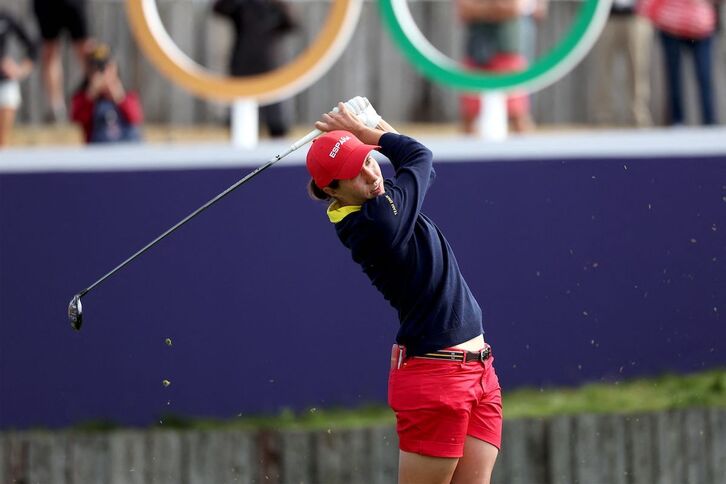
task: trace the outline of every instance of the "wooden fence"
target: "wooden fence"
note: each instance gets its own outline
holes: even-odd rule
[[[393,44],[381,21],[375,1],[367,0],[356,32],[344,55],[322,79],[287,103],[296,123],[311,123],[336,100],[363,94],[372,99],[389,120],[401,122],[450,122],[458,119],[458,93],[452,90],[429,82],[416,72]],[[123,80],[130,87],[140,91],[147,121],[177,124],[220,122],[226,115],[226,107],[199,99],[172,85],[145,60],[133,41],[126,19],[122,0],[89,0],[90,28],[94,36],[109,43],[115,50]],[[162,21],[170,35],[184,52],[201,64],[220,72],[224,72],[232,32],[227,22],[210,14],[210,0],[157,0]],[[562,80],[538,93],[533,99],[533,115],[539,123],[579,124],[596,122],[594,100],[597,94],[594,81],[599,75],[598,51],[593,51],[574,71]],[[461,58],[462,31],[449,0],[411,0],[409,4],[419,27],[429,40],[444,53],[454,58]],[[300,31],[286,39],[284,49],[288,58],[300,52],[314,37],[330,5],[330,0],[289,0],[303,25]],[[537,49],[541,52],[553,45],[569,27],[580,4],[580,0],[551,0],[550,12],[537,32]],[[38,68],[22,88],[24,101],[19,114],[20,122],[40,122],[46,107]],[[659,44],[653,38],[651,110],[657,123],[664,118],[664,72]],[[720,34],[714,54],[716,96],[720,113],[726,111],[726,37]],[[615,101],[616,122],[625,122],[628,116],[622,92],[627,92],[623,63],[616,67],[616,82],[611,86]],[[684,64],[688,120],[697,120],[698,106],[693,72],[688,58]],[[7,7],[22,18],[24,23],[34,34],[37,30],[31,8],[32,0],[13,0]],[[67,45],[64,54],[66,92],[70,93],[79,81],[79,69]]]
[[[247,483],[291,484],[308,483],[333,484],[372,484],[395,483],[397,472],[397,437],[392,425],[356,429],[233,431],[118,430],[105,433],[86,433],[74,431],[44,432],[7,432],[0,434],[0,482],[20,484],[206,484]],[[635,415],[587,415],[505,421],[502,450],[492,480],[493,484],[721,484],[726,483],[726,409],[694,409]]]

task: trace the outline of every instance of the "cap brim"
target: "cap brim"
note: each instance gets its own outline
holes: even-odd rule
[[[360,172],[364,162],[371,151],[381,148],[379,147],[381,146],[361,144],[352,151],[346,159],[340,166],[340,168],[333,178],[336,179],[341,179],[345,180],[355,178]]]

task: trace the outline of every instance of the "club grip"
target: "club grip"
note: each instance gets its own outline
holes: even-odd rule
[[[306,135],[293,143],[290,148],[291,151],[294,151],[298,149],[314,139],[323,132],[317,129],[314,129]]]

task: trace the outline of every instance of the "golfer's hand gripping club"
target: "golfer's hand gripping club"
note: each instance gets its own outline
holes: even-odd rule
[[[353,113],[368,127],[373,128],[378,125],[381,119],[367,98],[359,96],[352,98],[344,103],[347,109]],[[290,148],[290,152],[294,151],[303,146],[317,137],[322,134],[321,130],[315,129],[292,144]],[[334,107],[331,111],[338,112],[338,108]]]

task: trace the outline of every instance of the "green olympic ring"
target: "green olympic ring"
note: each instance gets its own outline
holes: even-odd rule
[[[394,40],[410,63],[420,71],[425,77],[450,87],[472,91],[484,91],[509,90],[520,88],[532,91],[543,88],[559,79],[572,69],[584,56],[594,44],[608,17],[612,0],[584,0],[569,31],[551,50],[531,64],[529,68],[523,71],[503,74],[486,74],[479,71],[466,70],[436,49],[423,35],[413,20],[406,0],[379,0],[381,14]]]

